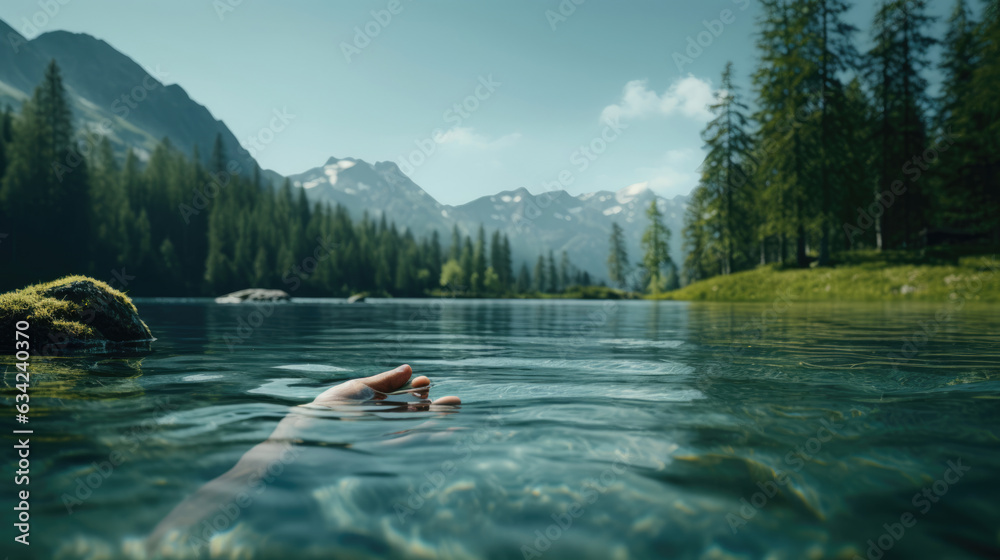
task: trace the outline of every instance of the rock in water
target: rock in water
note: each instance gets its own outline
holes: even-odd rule
[[[26,321],[29,346],[33,355],[56,354],[68,349],[85,349],[92,350],[111,349],[126,345],[147,346],[154,339],[147,325],[141,320],[135,307],[126,295],[104,283],[84,276],[70,276],[52,282],[34,285],[0,295],[0,332],[4,342],[0,346],[0,354],[12,354],[16,352],[14,333],[19,322]]]
[[[288,293],[281,290],[259,289],[254,288],[241,290],[215,298],[216,303],[272,302],[281,301],[288,301],[291,299]]]

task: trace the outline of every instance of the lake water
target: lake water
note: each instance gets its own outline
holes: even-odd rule
[[[158,338],[149,354],[36,359],[32,379],[31,556],[6,536],[2,549],[13,558],[145,558],[144,538],[179,502],[234,465],[245,452],[266,439],[289,410],[333,384],[407,363],[433,380],[432,396],[458,395],[464,402],[457,410],[398,412],[381,407],[311,413],[316,422],[294,438],[294,457],[247,490],[251,504],[221,500],[210,516],[222,530],[195,529],[211,538],[200,545],[176,537],[165,544],[181,558],[561,558],[574,559],[679,558],[706,559],[1000,558],[1000,351],[1000,308],[942,305],[808,304],[790,300],[758,305],[634,302],[398,300],[349,305],[309,300],[271,307],[217,305],[208,301],[138,301],[140,312]],[[5,360],[5,410],[11,410],[13,367]],[[4,492],[3,511],[11,518],[11,494]],[[6,473],[14,471],[11,452],[3,454]]]

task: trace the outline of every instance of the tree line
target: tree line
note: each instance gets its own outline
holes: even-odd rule
[[[1000,189],[997,184],[1000,131],[997,92],[1000,78],[1000,0],[988,0],[978,20],[967,0],[956,1],[943,39],[931,36],[927,0],[883,0],[877,5],[871,33],[872,47],[862,54],[856,46],[857,29],[844,19],[851,5],[845,0],[762,0],[756,44],[760,62],[752,77],[752,93],[747,95],[734,85],[734,67],[727,64],[712,109],[714,117],[702,134],[707,152],[699,184],[686,211],[684,232],[686,283],[775,262],[801,267],[832,264],[836,252],[860,250],[919,250],[944,240],[987,243],[1000,243]],[[943,51],[938,69],[944,81],[939,96],[933,97],[924,74],[931,69],[928,52],[937,45]]]
[[[676,265],[669,253],[669,244],[672,234],[670,230],[663,222],[663,214],[659,207],[658,201],[654,199],[647,208],[646,215],[649,222],[641,239],[642,257],[635,267],[630,264],[623,228],[613,221],[609,242],[610,250],[607,262],[609,277],[618,287],[641,292],[646,291],[652,293],[674,290],[680,287],[680,283]]]
[[[259,168],[242,170],[227,156],[220,136],[205,163],[197,148],[188,158],[165,139],[145,158],[132,149],[118,159],[108,138],[76,132],[58,66],[52,61],[41,83],[16,116],[9,107],[0,118],[0,259],[10,264],[0,279],[0,289],[6,290],[68,274],[88,274],[137,295],[176,296],[213,296],[248,287],[284,289],[296,296],[345,296],[357,293],[400,296],[421,296],[440,291],[451,295],[506,296],[539,292],[557,293],[575,285],[590,284],[590,275],[575,268],[564,252],[558,265],[551,251],[546,261],[541,255],[533,275],[525,262],[515,275],[509,239],[497,230],[489,238],[481,225],[475,240],[456,229],[446,250],[436,231],[420,239],[407,229],[401,230],[385,216],[352,218],[344,207],[308,202],[304,189],[294,188],[287,179],[277,188],[262,180]]]

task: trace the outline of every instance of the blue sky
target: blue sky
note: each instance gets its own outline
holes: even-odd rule
[[[29,36],[58,29],[87,33],[105,40],[149,70],[158,68],[231,128],[241,140],[266,127],[275,109],[295,115],[291,124],[256,154],[261,166],[291,175],[322,164],[331,156],[396,162],[441,203],[457,204],[500,191],[524,187],[535,193],[559,186],[574,194],[599,190],[615,190],[644,181],[662,195],[687,194],[695,185],[702,154],[699,134],[708,117],[704,108],[726,62],[732,60],[745,90],[754,65],[754,21],[759,11],[756,0],[506,0],[499,2],[459,0],[144,0],[5,0],[0,7],[0,17]],[[679,70],[673,53],[685,54],[690,41],[706,30],[706,19],[718,34]],[[862,29],[858,41],[866,41],[873,2],[858,2],[850,18]],[[951,0],[931,1],[933,14],[943,17],[952,10]],[[41,18],[42,6],[61,4],[54,16]],[[617,129],[608,131],[606,117],[618,117]],[[26,30],[25,18],[46,23]]]

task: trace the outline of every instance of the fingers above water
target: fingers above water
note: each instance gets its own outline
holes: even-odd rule
[[[383,393],[388,393],[398,389],[406,384],[412,374],[412,368],[408,365],[404,364],[392,370],[358,380],[370,388]]]

